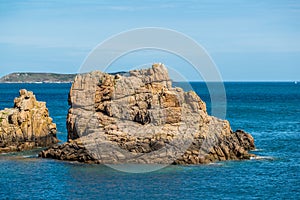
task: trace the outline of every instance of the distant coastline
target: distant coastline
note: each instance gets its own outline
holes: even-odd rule
[[[51,73],[43,72],[45,73],[25,72],[16,72],[0,77],[0,83],[37,83],[35,84],[44,83],[72,83],[74,80],[77,74],[69,74]],[[300,80],[248,80],[244,81],[240,80],[224,80],[224,83],[252,83],[250,82],[257,83],[275,83],[273,82],[282,83],[291,83],[296,84],[294,85],[300,84]],[[113,75],[118,74],[126,76],[128,72],[124,71],[119,71],[121,72],[113,72],[107,73]],[[213,83],[214,81],[192,80],[188,81],[191,82],[211,82]],[[172,81],[175,82],[179,82],[177,81]]]
[[[47,73],[33,73],[25,72],[23,73],[12,73],[4,76],[0,78],[0,83],[69,83],[73,82],[74,78],[75,78],[76,74],[67,74]]]

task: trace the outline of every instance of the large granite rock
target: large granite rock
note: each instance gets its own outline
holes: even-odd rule
[[[38,147],[47,147],[58,142],[58,140],[56,137],[56,124],[52,123],[52,118],[49,117],[49,113],[45,102],[40,102],[36,100],[35,96],[32,92],[22,89],[19,97],[15,98],[14,103],[14,108],[7,108],[0,111],[0,153],[7,152],[27,150],[32,149]]]
[[[199,164],[227,160],[249,159],[252,155],[247,151],[254,149],[254,141],[251,135],[240,130],[233,132],[228,121],[215,118],[207,114],[206,105],[194,91],[185,92],[180,88],[173,88],[166,67],[161,64],[154,64],[151,68],[131,71],[121,75],[117,74],[111,75],[97,71],[77,76],[70,91],[69,100],[70,107],[67,119],[68,137],[69,142],[47,149],[40,153],[41,157],[84,162],[113,164],[118,163],[147,163],[170,164]]]

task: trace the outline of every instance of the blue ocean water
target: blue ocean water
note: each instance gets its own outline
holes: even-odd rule
[[[54,160],[37,158],[38,150],[19,153],[0,154],[0,199],[139,199],[287,199],[299,199],[300,191],[300,85],[291,82],[279,83],[234,83],[225,83],[227,99],[227,118],[230,122],[233,129],[243,129],[250,133],[254,136],[256,145],[258,150],[254,152],[264,158],[260,160],[238,161],[230,161],[198,166],[170,166],[155,172],[135,174],[120,172],[102,165],[92,165],[58,161]],[[70,84],[0,84],[0,109],[13,106],[13,100],[18,94],[18,90],[22,88],[33,91],[39,101],[46,101],[51,115],[58,128],[58,139],[66,141],[66,132],[65,123],[68,106],[67,100]],[[207,103],[210,112],[210,98],[205,83],[191,83],[192,87]]]

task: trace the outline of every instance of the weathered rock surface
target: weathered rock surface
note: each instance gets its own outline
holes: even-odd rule
[[[150,69],[134,70],[124,74],[111,75],[97,71],[77,76],[70,91],[69,101],[70,107],[67,119],[68,136],[69,142],[47,149],[40,153],[40,157],[96,163],[146,163],[169,164],[199,164],[225,160],[249,159],[252,155],[247,152],[255,148],[252,136],[240,130],[233,132],[228,121],[215,118],[207,114],[206,105],[194,91],[185,92],[180,88],[173,88],[166,68],[161,64],[154,64]]]
[[[27,150],[32,149],[38,147],[47,147],[58,142],[58,140],[56,137],[56,124],[52,123],[52,118],[49,117],[49,113],[45,102],[40,102],[36,100],[35,96],[32,92],[22,89],[19,97],[15,98],[14,103],[14,108],[6,109],[0,111],[0,153],[7,152]]]

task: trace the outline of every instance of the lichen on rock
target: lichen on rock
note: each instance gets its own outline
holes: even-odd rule
[[[41,102],[37,101],[35,96],[33,92],[22,89],[19,93],[19,97],[15,98],[14,103],[14,107],[5,109],[0,111],[0,153],[7,152],[27,150],[32,149],[38,147],[47,147],[58,142],[58,140],[56,137],[56,124],[52,122],[52,118],[49,117],[49,113],[45,102]]]
[[[132,163],[179,164],[202,164],[216,161],[249,159],[252,155],[247,152],[255,148],[253,137],[249,134],[239,130],[235,132],[231,130],[229,122],[207,115],[206,105],[194,91],[185,92],[182,88],[173,87],[165,65],[158,63],[148,69],[134,70],[127,73],[113,75],[97,71],[77,76],[70,91],[69,100],[70,107],[67,119],[68,136],[69,142],[40,152],[40,157],[53,158],[63,160],[76,160],[82,162],[102,163],[107,164]]]

